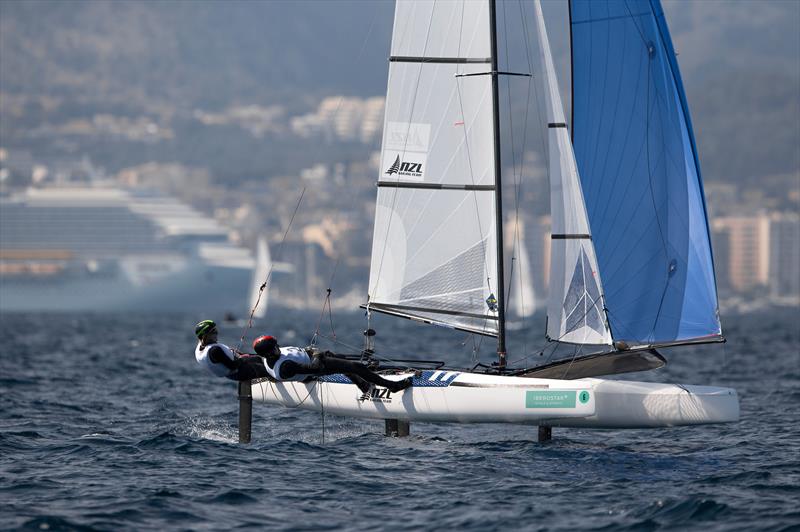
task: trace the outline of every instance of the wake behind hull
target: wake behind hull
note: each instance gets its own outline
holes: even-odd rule
[[[367,398],[343,375],[334,375],[307,383],[287,382],[253,381],[252,392],[254,401],[351,417],[429,422],[477,423],[510,423],[572,427],[603,428],[648,428],[734,422],[739,420],[739,404],[736,392],[729,388],[621,381],[592,378],[569,380],[542,379],[441,371],[424,371],[421,377],[414,377],[414,386],[405,391],[393,394],[379,387]],[[386,377],[395,380],[405,378],[409,373]]]

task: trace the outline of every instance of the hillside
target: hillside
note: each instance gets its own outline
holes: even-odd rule
[[[150,160],[173,161],[210,168],[218,179],[235,181],[248,176],[293,172],[308,164],[308,140],[294,135],[288,127],[292,117],[313,111],[324,97],[341,94],[364,97],[384,94],[393,2],[329,1],[167,1],[151,2],[3,0],[0,4],[0,146],[29,151],[37,158],[85,153],[111,171]],[[764,176],[798,173],[800,162],[800,3],[788,1],[668,1],[664,2],[687,88],[706,179],[754,185]],[[241,127],[198,121],[198,113],[218,113],[237,106],[255,106],[256,112],[275,115],[259,135]],[[314,144],[316,160],[368,157],[368,146],[327,141]],[[554,29],[550,34],[562,73],[562,87],[568,95],[568,35]],[[544,2],[550,28],[566,27],[566,5],[562,2]],[[108,130],[131,130],[131,124],[163,132],[144,143],[137,135],[108,135]],[[516,3],[498,2],[501,7],[516,9]]]

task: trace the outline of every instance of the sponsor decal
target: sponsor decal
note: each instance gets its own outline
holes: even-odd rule
[[[383,166],[383,176],[387,178],[401,179],[407,181],[423,181],[426,162],[426,154],[422,153],[388,151],[384,153]]]
[[[489,295],[485,301],[489,310],[493,312],[497,312],[498,308],[498,301],[493,293]]]
[[[585,404],[589,402],[590,396],[589,392],[584,390],[580,392],[578,396],[580,403]]]
[[[416,163],[401,161],[399,154],[394,162],[386,172],[389,175],[393,174],[404,175],[409,175],[417,177],[422,176],[422,163]]]
[[[358,397],[359,402],[365,402],[367,401],[379,403],[392,403],[392,397],[391,393],[388,389],[384,388],[373,387],[367,392],[362,394]]]
[[[577,391],[532,391],[530,390],[526,392],[526,399],[525,404],[526,408],[575,408]],[[588,392],[582,392],[587,394],[587,402],[588,400]]]
[[[427,152],[429,148],[430,130],[430,124],[399,122],[388,122],[386,129],[386,134],[384,144],[384,149],[402,152]]]
[[[430,139],[431,124],[400,122],[388,122],[385,132],[383,150],[381,171],[384,178],[390,178],[403,181],[423,181],[426,168]]]

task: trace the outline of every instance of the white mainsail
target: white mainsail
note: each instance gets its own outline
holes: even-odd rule
[[[534,0],[548,117],[549,171],[551,194],[551,264],[547,335],[552,340],[568,343],[585,344],[611,344],[612,340],[604,309],[602,286],[575,158],[568,132],[540,2]]]
[[[485,1],[455,2],[415,2],[399,0],[396,5],[391,53],[369,284],[369,309],[494,336],[498,332],[496,259],[495,194],[489,2]]]

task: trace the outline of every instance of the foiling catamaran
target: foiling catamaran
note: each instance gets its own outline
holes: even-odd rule
[[[573,138],[568,131],[539,0],[533,1],[547,116],[552,231],[547,340],[592,347],[596,352],[537,367],[512,367],[506,362],[506,342],[498,78],[532,73],[498,71],[496,0],[396,1],[373,241],[367,310],[497,338],[498,363],[457,370],[436,362],[376,360],[370,348],[359,356],[392,380],[413,376],[414,387],[393,395],[379,389],[365,397],[345,375],[331,375],[306,383],[257,380],[240,386],[240,399],[343,415],[387,420],[387,433],[408,434],[408,422],[501,422],[539,425],[539,439],[549,439],[551,427],[638,428],[734,422],[740,417],[735,389],[614,380],[599,377],[662,367],[667,360],[655,349],[723,341],[706,210],[694,137],[678,65],[659,0],[573,0],[569,3],[572,57]]]

